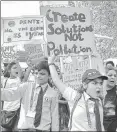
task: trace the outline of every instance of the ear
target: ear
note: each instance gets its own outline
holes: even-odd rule
[[[50,75],[48,79],[48,83],[52,88],[53,84],[52,79]]]
[[[52,79],[50,75],[49,74],[48,82],[50,82],[51,84],[52,80]]]
[[[84,82],[83,85],[84,90],[88,89],[87,88],[87,83]]]

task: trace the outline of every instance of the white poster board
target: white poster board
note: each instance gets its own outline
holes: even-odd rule
[[[76,90],[79,89],[82,83],[82,76],[85,71],[90,68],[90,63],[89,58],[85,59],[86,60],[81,60],[77,57],[73,57],[69,58],[71,57],[68,58],[63,60],[63,68],[62,66],[63,70],[63,81],[66,85],[71,87],[72,88]]]
[[[2,18],[3,20],[3,39],[4,43],[14,42],[23,41],[29,41],[35,39],[43,39],[44,33],[44,28],[43,17],[41,16],[28,16],[30,17],[26,16],[28,17],[23,17],[7,18]]]
[[[39,12],[47,18],[45,18],[46,28],[46,34],[48,45],[47,43],[48,49],[48,53],[49,55],[53,52],[53,50],[56,55],[66,55],[70,53],[77,54],[78,54],[81,52],[82,52],[87,55],[88,54],[89,54],[92,52],[96,52],[96,48],[94,44],[94,38],[93,29],[92,25],[90,12],[89,8],[68,7],[67,7],[41,7],[41,12]]]
[[[15,52],[18,52],[17,56],[19,61],[21,60],[18,58],[22,58],[22,55],[20,53],[21,51],[24,55],[25,48],[24,50],[24,45],[30,44],[34,45],[36,40],[37,41],[36,44],[38,44],[42,43],[42,45],[45,44],[44,37],[44,20],[43,16],[20,16],[22,17],[18,17],[10,18],[9,17],[3,18],[1,19],[2,23],[2,47],[9,46],[14,46],[15,48]],[[20,59],[24,62],[26,62],[27,55],[26,57],[25,55],[24,59]],[[3,53],[2,55],[6,54],[5,53],[5,50]],[[7,59],[8,62],[11,60]],[[42,46],[43,51],[44,53],[44,50]],[[21,57],[19,56],[20,54],[21,56]]]

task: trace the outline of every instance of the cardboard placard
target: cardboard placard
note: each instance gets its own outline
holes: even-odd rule
[[[41,15],[47,16],[46,17],[46,35],[48,44],[47,45],[48,54],[50,55],[53,52],[53,50],[56,55],[66,55],[70,53],[77,54],[78,54],[81,52],[83,52],[85,56],[86,55],[90,54],[92,52],[96,52],[96,48],[94,42],[94,38],[93,29],[91,21],[90,9],[88,8],[67,7],[49,7],[45,6],[47,7],[41,7]]]
[[[37,41],[39,40],[35,41],[32,41],[32,43],[24,45],[24,48],[28,55],[28,59],[30,59],[34,65],[35,64],[36,64],[40,58],[40,57],[44,56],[44,51],[43,53],[42,45],[41,41]]]
[[[84,72],[88,69],[89,69],[90,65],[89,59],[88,58],[84,60],[77,59],[79,58],[77,57],[72,57],[71,60],[72,58],[72,62],[68,63],[63,63],[63,81],[65,85],[66,83],[66,85],[71,87],[72,88],[76,90],[76,89],[80,88],[80,87],[82,83],[82,76]]]
[[[28,17],[23,17],[7,18],[2,18],[3,20],[3,42],[6,43],[12,42],[25,41],[29,41],[35,39],[43,39],[44,33],[44,28],[43,17],[41,16],[26,16]]]
[[[1,47],[1,58],[3,62],[7,62],[7,63],[11,62],[11,61],[16,59],[16,51],[14,50],[15,46],[3,46],[5,47]]]

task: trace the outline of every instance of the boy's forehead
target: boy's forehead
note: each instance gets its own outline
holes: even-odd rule
[[[19,67],[17,66],[19,65],[16,64],[12,65],[12,67]]]
[[[33,71],[38,72],[47,72],[47,70],[46,69],[42,69],[38,70],[36,69]]]
[[[109,65],[113,65],[110,63],[106,64]]]

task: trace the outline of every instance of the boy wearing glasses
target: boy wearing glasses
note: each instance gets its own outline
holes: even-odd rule
[[[103,109],[101,101],[98,96],[100,89],[104,88],[103,87],[103,81],[108,79],[106,78],[108,77],[100,75],[100,72],[95,69],[89,69],[83,74],[82,79],[83,87],[84,91],[81,94],[73,89],[69,87],[68,87],[62,82],[61,81],[58,76],[54,65],[55,56],[54,55],[51,57],[49,57],[48,62],[52,79],[57,88],[58,88],[63,95],[63,96],[68,102],[70,108],[70,112],[72,116],[70,120],[70,130],[73,131],[103,131]],[[76,106],[73,112],[74,104],[76,105]],[[76,99],[78,100],[76,104]]]
[[[57,131],[59,130],[58,119],[58,102],[57,104],[58,97],[57,90],[56,92],[53,88],[52,89],[48,83],[49,77],[50,79],[50,73],[47,58],[44,58],[40,60],[40,61],[35,67],[35,82],[37,83],[31,82],[27,82],[20,85],[16,90],[8,89],[2,89],[1,95],[1,99],[5,101],[13,101],[19,99],[21,99],[21,103],[20,116],[18,124],[18,127],[19,131],[38,131],[36,132],[43,131],[48,131],[52,130],[53,131]]]

